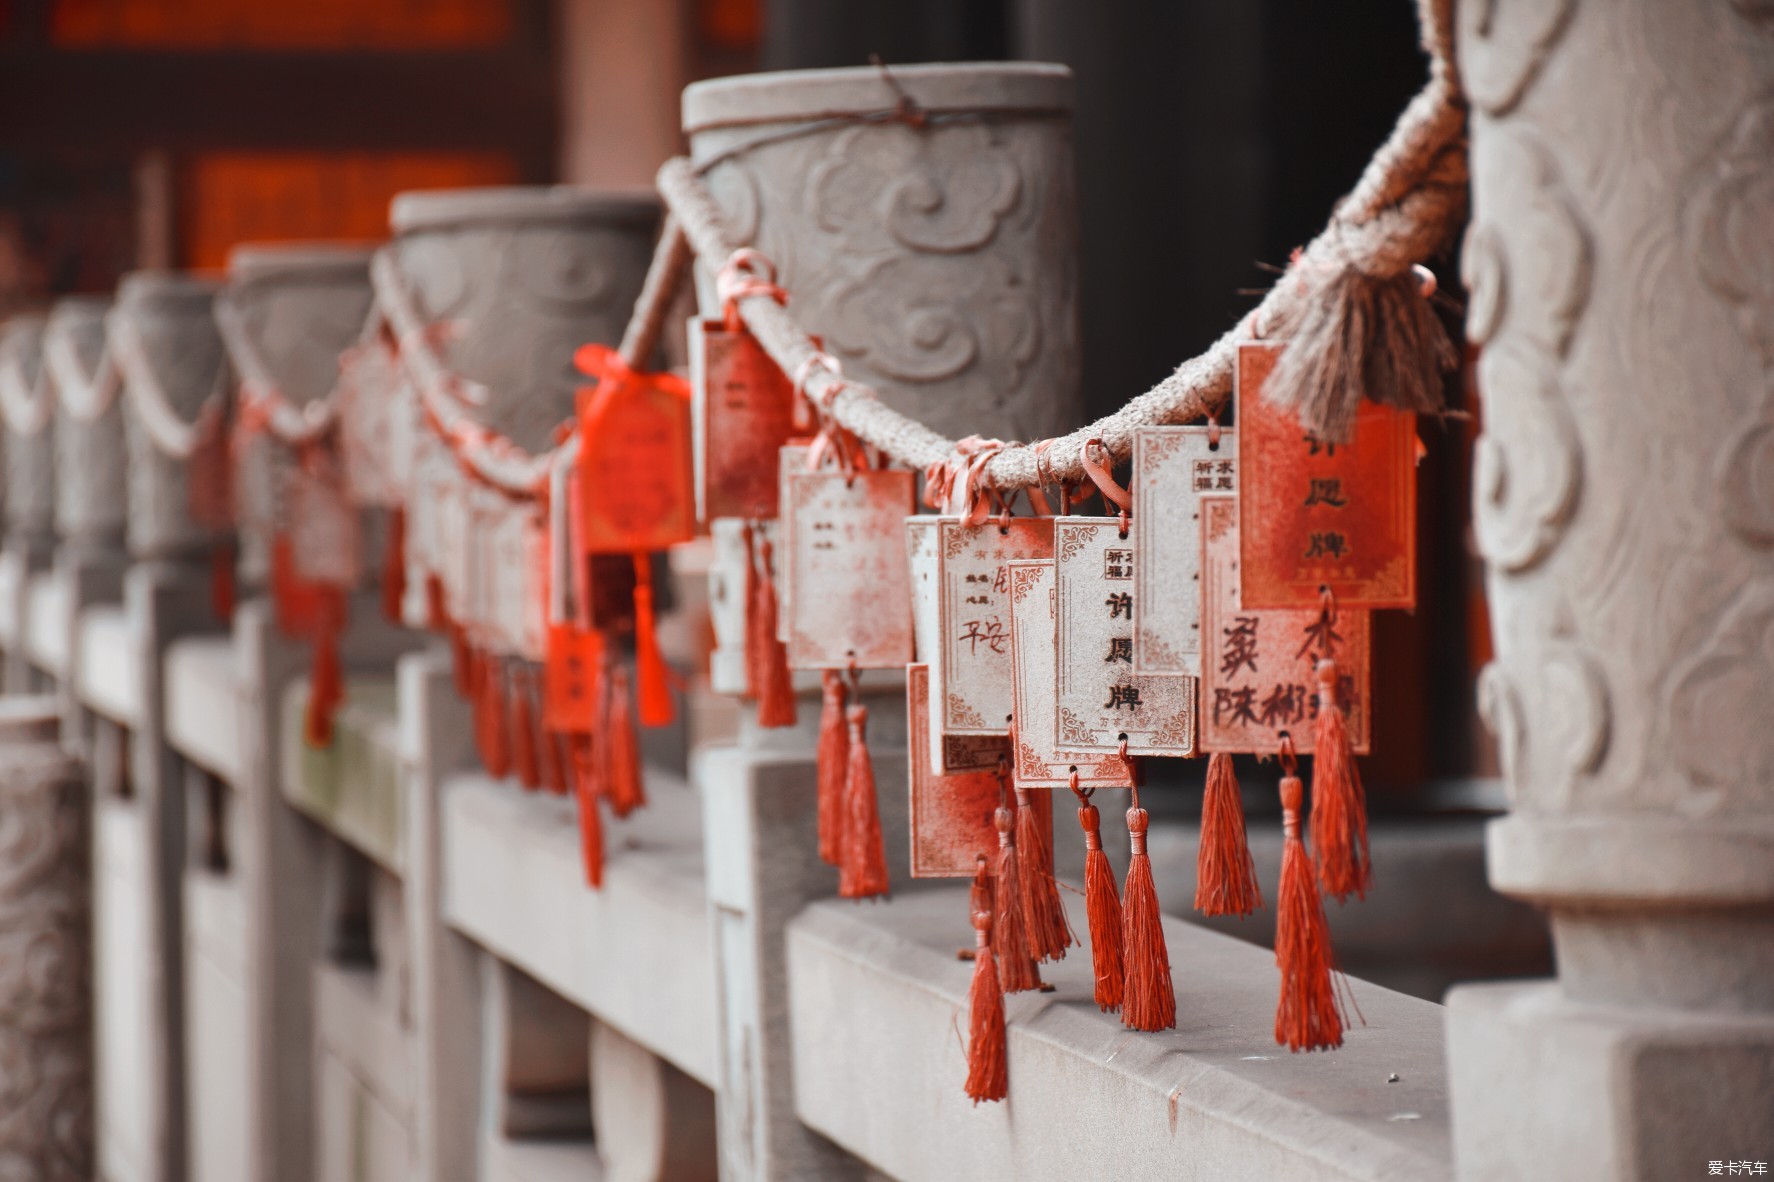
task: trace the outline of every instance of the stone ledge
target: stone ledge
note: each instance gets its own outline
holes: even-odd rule
[[[74,675],[76,692],[81,702],[92,710],[121,725],[133,728],[139,724],[141,708],[135,653],[124,607],[107,605],[90,608],[82,614],[79,663]]]
[[[226,636],[181,639],[169,645],[163,665],[165,741],[176,751],[229,784],[238,785],[242,775],[241,728],[246,721],[241,707],[233,644]]]
[[[65,676],[68,670],[72,601],[68,581],[52,570],[30,576],[24,601],[23,650],[30,661],[46,672],[59,678]]]
[[[304,676],[292,679],[283,691],[278,786],[286,802],[397,876],[403,875],[407,864],[404,802],[399,751],[395,684],[392,677],[347,677],[346,699],[335,714],[333,743],[321,750],[307,745],[304,732],[309,680]]]
[[[576,810],[572,798],[525,792],[513,782],[495,782],[483,774],[460,774],[441,785],[443,910],[449,923],[474,941],[711,1088],[717,1076],[715,974],[705,891],[697,797],[682,781],[648,767],[649,805],[626,821],[605,820],[606,864],[602,891],[589,889],[582,870]]]
[[[1046,970],[1058,991],[1008,999],[1011,1088],[1007,1103],[972,1106],[960,1088],[966,1071],[960,1036],[971,967],[954,956],[971,938],[964,891],[953,886],[909,891],[886,906],[815,903],[792,923],[788,937],[797,1109],[805,1123],[901,1182],[947,1179],[1267,1178],[1426,1182],[1453,1176],[1441,1007],[1361,982],[1351,983],[1368,1025],[1352,1030],[1345,1048],[1330,1054],[1292,1055],[1271,1040],[1276,976],[1269,952],[1171,919],[1164,924],[1179,998],[1180,1030],[1160,1035],[1134,1034],[1091,1003],[1087,949]]]

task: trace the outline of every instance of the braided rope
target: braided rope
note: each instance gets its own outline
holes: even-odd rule
[[[1466,215],[1467,181],[1464,134],[1466,111],[1451,58],[1451,0],[1419,0],[1423,47],[1431,59],[1431,75],[1320,234],[1304,247],[1258,306],[1202,354],[1181,364],[1170,376],[1111,415],[1043,445],[1044,457],[1032,446],[1004,447],[987,462],[981,477],[990,486],[1006,490],[1085,479],[1083,451],[1088,442],[1099,439],[1116,461],[1129,456],[1136,427],[1184,422],[1218,412],[1230,398],[1237,344],[1263,328],[1287,324],[1321,297],[1326,284],[1348,266],[1376,278],[1396,277],[1443,249]],[[886,406],[871,388],[835,373],[794,316],[761,292],[737,300],[739,314],[762,347],[786,373],[805,375],[804,390],[840,426],[914,470],[950,462],[956,455],[956,443]],[[675,157],[660,169],[657,186],[698,256],[717,267],[746,246],[687,159]]]
[[[34,437],[48,427],[53,418],[54,401],[50,386],[51,375],[47,364],[41,365],[35,383],[26,379],[21,351],[27,347],[24,340],[29,331],[21,325],[0,336],[0,420],[9,432],[22,438]]]

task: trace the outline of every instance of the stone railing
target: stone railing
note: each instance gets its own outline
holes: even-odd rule
[[[1472,335],[1487,342],[1478,537],[1494,570],[1500,661],[1483,688],[1521,814],[1493,828],[1490,873],[1502,889],[1549,904],[1565,961],[1561,984],[1460,991],[1451,1010],[1356,979],[1351,990],[1364,1020],[1335,1054],[1282,1054],[1271,1039],[1274,966],[1266,950],[1166,918],[1178,1003],[1176,1031],[1137,1035],[1095,1008],[1083,957],[1056,966],[1052,990],[1008,999],[1010,1101],[976,1106],[964,1097],[965,888],[896,878],[890,903],[840,903],[813,833],[813,725],[763,731],[692,679],[684,743],[653,752],[646,810],[609,824],[602,890],[586,886],[572,804],[481,772],[442,643],[353,609],[331,742],[304,741],[311,654],[282,635],[252,581],[227,625],[215,609],[212,555],[227,539],[186,500],[221,347],[197,312],[214,294],[195,284],[139,280],[122,297],[182,360],[144,390],[142,365],[112,373],[79,348],[74,420],[89,428],[123,400],[127,458],[128,529],[57,505],[66,493],[12,441],[0,618],[9,689],[49,690],[0,719],[8,815],[58,817],[57,876],[4,878],[9,933],[79,932],[79,831],[90,830],[95,1071],[72,1069],[87,975],[78,955],[50,963],[59,1003],[22,1056],[65,1089],[50,1122],[70,1143],[0,1129],[0,1147],[36,1176],[159,1182],[621,1179],[1232,1177],[1370,1179],[1704,1176],[1710,1161],[1769,1158],[1767,913],[1766,408],[1767,295],[1741,247],[1765,243],[1765,121],[1752,101],[1774,81],[1774,55],[1736,23],[1759,19],[1745,4],[1699,16],[1639,0],[1609,15],[1594,5],[1470,21],[1462,62],[1475,107]],[[984,106],[1031,127],[877,119],[856,75],[703,91],[685,106],[702,165],[732,221],[774,244],[808,325],[886,394],[933,421],[987,433],[990,395],[1036,432],[1066,425],[1075,406],[1067,177],[1047,185],[1070,92],[1050,69],[991,82],[905,72],[921,110]],[[1470,894],[1476,827],[1417,843],[1375,828],[1381,889],[1420,904],[1390,911],[1394,962],[1438,925],[1516,935],[1518,917]],[[512,310],[488,285],[536,280],[507,243],[466,268],[440,261],[413,237],[514,198],[507,194],[403,206],[422,298]],[[1639,52],[1679,83],[1656,105],[1611,90],[1624,76],[1561,43],[1614,42],[1624,12]],[[1042,301],[1010,342],[944,335],[1038,278]],[[599,257],[542,250],[543,302],[592,298]],[[1188,826],[1160,821],[1151,834],[1161,899],[1187,899]],[[1582,156],[1624,142],[1658,147],[1686,188],[1633,178]],[[1674,423],[1692,374],[1733,430],[1723,455]],[[864,208],[825,208],[805,226],[771,216],[807,194],[892,196],[887,235]],[[7,412],[13,436],[63,423],[28,364]],[[903,783],[904,735],[883,707],[870,731],[880,785]],[[509,331],[461,338],[491,384],[526,354]],[[858,303],[861,259],[878,270],[931,268],[948,278],[883,285],[885,311]],[[715,561],[694,545],[674,556],[680,604],[694,605]],[[49,1011],[8,979],[0,1009],[7,1039]],[[1604,266],[1657,283],[1691,318],[1600,278]],[[952,167],[983,168],[945,207],[926,181]],[[881,794],[889,850],[906,849],[904,797]],[[533,405],[486,406],[542,445]],[[1681,514],[1634,508],[1646,470]],[[961,206],[980,196],[1008,226],[979,234]],[[992,175],[990,150],[1006,145],[1028,173]],[[1611,413],[1583,402],[1629,388],[1641,397]],[[967,292],[957,309],[921,306],[927,290]],[[1639,250],[1676,225],[1690,250]],[[728,152],[757,135],[756,176]],[[1673,570],[1694,576],[1663,596],[1645,590]],[[1610,556],[1644,584],[1613,591]],[[1717,51],[1662,60],[1689,37]],[[1669,355],[1595,344],[1660,340]],[[1595,67],[1544,71],[1554,53]],[[780,139],[782,123],[834,120]],[[795,235],[837,235],[797,253]]]

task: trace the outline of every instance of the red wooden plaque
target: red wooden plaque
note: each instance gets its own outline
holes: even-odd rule
[[[794,389],[789,379],[748,332],[727,330],[721,319],[693,323],[691,339],[700,347],[694,361],[699,505],[703,521],[723,516],[762,519],[777,517],[779,500],[778,451],[794,434]]]
[[[1312,753],[1318,705],[1315,670],[1319,660],[1328,657],[1338,662],[1340,703],[1345,710],[1352,747],[1358,754],[1368,751],[1371,731],[1371,618],[1365,610],[1341,609],[1328,621],[1321,608],[1302,610],[1253,609],[1241,604],[1239,596],[1239,511],[1234,498],[1217,496],[1200,499],[1203,552],[1203,673],[1199,711],[1199,747],[1208,752],[1276,753],[1285,731],[1301,754]]]
[[[582,544],[586,553],[606,554],[661,550],[692,539],[694,529],[688,386],[669,374],[605,375],[596,387],[582,390],[579,395],[580,453],[578,461],[583,509]]]
[[[1269,342],[1250,342],[1239,346],[1236,378],[1239,449],[1238,493],[1242,555],[1241,590],[1244,607],[1263,609],[1316,609],[1327,587],[1340,608],[1411,608],[1415,606],[1416,433],[1414,415],[1363,401],[1350,443],[1327,444],[1311,438],[1288,410],[1274,406],[1261,393],[1283,345]]]
[[[916,663],[907,667],[907,693],[909,736],[908,766],[910,819],[911,877],[969,877],[975,873],[979,856],[995,859],[999,843],[993,817],[1003,792],[996,768],[943,774],[934,774],[931,742],[928,668]],[[999,738],[1002,752],[1008,758],[1008,739]]]

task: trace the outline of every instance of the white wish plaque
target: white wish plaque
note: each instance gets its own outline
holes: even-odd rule
[[[1007,564],[1011,598],[1014,704],[1013,775],[1017,784],[1027,787],[1065,787],[1074,771],[1082,787],[1126,787],[1130,784],[1127,766],[1118,755],[1060,754],[1056,748],[1057,714],[1053,689],[1057,667],[1055,565],[1052,561],[1014,561]]]
[[[1229,495],[1236,490],[1236,437],[1234,431],[1201,426],[1141,427],[1135,430],[1131,489],[1136,509],[1131,522],[1132,540],[1140,561],[1135,565],[1133,671],[1141,675],[1201,675],[1202,562],[1199,499],[1205,495]]]
[[[933,708],[939,720],[932,732],[943,735],[1004,735],[1013,707],[1007,563],[1014,560],[1045,559],[1052,556],[1053,518],[1021,517],[969,525],[955,519],[942,519],[939,529],[940,643],[935,664],[939,666],[940,702],[933,693]]]
[[[1056,697],[1058,713],[1057,748],[1062,752],[1113,752],[1125,741],[1129,755],[1190,756],[1196,751],[1195,679],[1187,676],[1139,676],[1132,669],[1135,547],[1119,518],[1063,517],[1055,520],[1057,627]]]
[[[843,471],[832,469],[802,470],[786,474],[782,486],[784,555],[779,556],[778,570],[791,570],[792,596],[786,614],[789,620],[788,663],[794,669],[901,668],[913,659],[909,578],[903,550],[903,520],[914,503],[914,476],[903,469]]]
[[[920,693],[919,701],[925,712],[924,726],[930,735],[927,773],[937,776],[995,768],[1006,748],[1002,733],[992,735],[940,733],[940,715],[930,702],[941,697],[936,655],[941,645],[939,536],[941,517],[916,514],[905,519],[908,566],[911,580],[914,636],[919,661],[927,663],[927,690]]]

